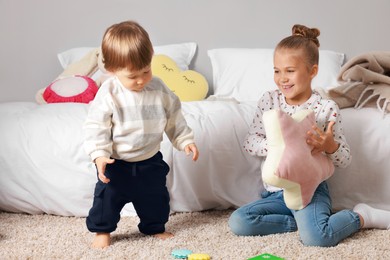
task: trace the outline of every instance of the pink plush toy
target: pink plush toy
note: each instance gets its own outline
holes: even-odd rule
[[[77,103],[88,103],[93,100],[98,90],[98,88],[94,80],[86,76],[75,75],[77,76],[70,76],[55,80],[49,86],[45,88],[42,95],[44,102],[49,103],[76,102]]]
[[[40,104],[67,102],[89,103],[95,96],[98,88],[101,84],[108,76],[107,72],[105,71],[100,48],[94,48],[78,61],[71,64],[47,87],[39,90],[36,94],[35,99]],[[92,78],[97,71],[101,75],[94,80]]]
[[[304,208],[309,204],[316,189],[321,182],[329,178],[334,173],[334,166],[330,159],[323,153],[312,154],[312,147],[306,143],[307,133],[315,123],[314,112],[310,110],[302,110],[291,116],[279,110],[270,110],[263,113],[263,122],[267,137],[268,147],[268,154],[263,166],[262,175],[264,182],[277,187],[283,188],[284,192],[284,199],[287,206],[291,209],[298,210]]]

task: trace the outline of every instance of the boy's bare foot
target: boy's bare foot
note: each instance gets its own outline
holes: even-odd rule
[[[110,233],[97,233],[91,245],[92,248],[101,249],[108,248],[106,247],[110,246],[111,241],[110,237]]]
[[[157,234],[153,235],[157,238],[162,239],[164,239],[162,240],[170,238],[174,236],[172,233],[168,232],[164,232],[162,233]]]

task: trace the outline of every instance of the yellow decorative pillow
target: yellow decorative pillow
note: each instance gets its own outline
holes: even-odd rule
[[[173,59],[165,55],[154,55],[152,61],[152,71],[153,75],[157,76],[178,96],[181,101],[192,101],[203,100],[206,96],[208,92],[208,83],[204,76],[197,72],[192,70],[181,71]]]

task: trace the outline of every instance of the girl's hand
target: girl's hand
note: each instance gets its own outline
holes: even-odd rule
[[[192,160],[195,161],[198,159],[199,155],[199,153],[196,145],[194,144],[196,143],[194,143],[186,145],[184,150],[185,150],[186,155],[190,155],[191,151],[193,155],[192,157]]]
[[[308,131],[307,133],[308,139],[307,137],[307,142],[308,144],[313,146],[312,154],[313,153],[314,154],[320,152],[324,152],[330,154],[336,152],[339,146],[339,144],[334,141],[333,134],[333,126],[336,122],[330,121],[327,128],[326,132],[324,132],[315,125],[313,125],[313,131]]]
[[[107,183],[111,180],[104,175],[106,169],[106,165],[114,163],[114,161],[116,160],[105,157],[99,157],[95,159],[95,163],[97,167],[98,171],[98,177],[103,183]]]

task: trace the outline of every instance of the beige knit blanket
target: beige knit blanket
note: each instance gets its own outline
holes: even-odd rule
[[[364,106],[376,106],[384,114],[390,111],[390,51],[375,51],[359,55],[353,58],[344,64],[339,74],[338,79],[341,85],[329,90],[328,95],[331,98],[338,104],[340,108],[347,107],[351,107],[360,108]]]

